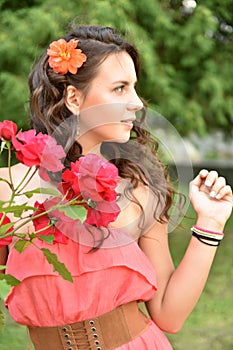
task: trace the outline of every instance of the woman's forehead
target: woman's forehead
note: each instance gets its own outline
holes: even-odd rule
[[[134,63],[132,59],[128,53],[123,51],[123,52],[114,53],[108,56],[103,62],[100,66],[99,69],[98,75],[96,77],[97,79],[104,78],[108,80],[114,81],[131,80],[137,80],[135,68]]]

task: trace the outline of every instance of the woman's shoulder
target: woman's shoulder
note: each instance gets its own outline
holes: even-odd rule
[[[133,186],[132,183],[131,184],[129,180],[127,180],[127,183],[130,184],[133,198],[135,198],[135,202],[136,202],[140,203],[141,209],[142,210],[145,212],[146,211],[150,208],[158,203],[158,196],[156,196],[150,185],[142,182],[142,181],[139,180],[136,186]]]
[[[133,232],[133,237],[136,239],[147,230],[150,225],[155,221],[154,214],[158,203],[158,199],[150,188],[150,187],[145,184],[138,182],[136,188],[129,179],[121,179],[120,183],[117,189],[120,196],[118,202],[121,212],[116,221],[111,225],[116,227],[121,228],[132,234]]]

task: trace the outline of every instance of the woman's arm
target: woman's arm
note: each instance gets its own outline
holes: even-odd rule
[[[139,244],[154,266],[156,272],[158,283],[158,290],[152,300],[148,302],[148,310],[152,318],[162,330],[173,333],[180,330],[184,322],[196,304],[203,290],[216,252],[216,247],[206,245],[193,237],[191,239],[185,254],[178,267],[174,269],[169,249],[168,242],[167,225],[156,223],[140,240]],[[225,180],[218,177],[216,172],[210,172],[202,171],[194,180],[190,185],[190,200],[197,214],[197,226],[214,231],[222,232],[226,221],[230,215],[232,208],[232,196],[230,187],[225,185]],[[209,193],[213,191],[222,195],[221,199],[212,198]],[[212,182],[206,186],[205,183],[206,179]]]

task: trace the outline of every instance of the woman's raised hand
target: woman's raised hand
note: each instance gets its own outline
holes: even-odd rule
[[[219,230],[223,229],[225,224],[227,220],[230,216],[232,211],[233,201],[232,191],[231,186],[227,185],[224,177],[218,175],[217,171],[209,171],[203,168],[190,184],[189,197],[192,205],[198,217],[203,224],[211,222],[213,226],[215,224]]]

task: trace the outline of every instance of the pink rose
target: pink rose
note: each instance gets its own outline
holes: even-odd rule
[[[8,245],[12,242],[12,238],[14,237],[11,236],[7,236],[9,237],[1,238],[0,239],[0,247],[2,247]],[[2,218],[4,214],[2,213],[0,213],[0,220],[1,226],[11,223],[10,219],[9,219],[6,215],[2,221]],[[13,232],[13,226],[5,232],[7,234],[11,232],[12,230]]]
[[[105,159],[97,155],[93,154],[89,154],[84,157],[80,157],[75,163],[71,163],[71,170],[66,170],[62,176],[63,182],[61,185],[64,189],[68,189],[69,187],[73,190],[73,194],[76,195],[82,194],[83,198],[88,199],[90,198],[94,201],[102,201],[100,200],[112,201],[116,200],[117,194],[115,190],[119,180],[118,174],[118,170],[116,166],[110,163]]]
[[[5,120],[2,122],[0,122],[0,138],[1,138],[6,141],[11,141],[12,137],[14,137],[16,135],[17,129],[17,125],[13,122],[9,120]]]
[[[86,200],[87,217],[84,223],[98,226],[96,227],[106,226],[111,222],[115,221],[120,212],[119,207],[116,202],[117,196],[116,187],[119,180],[117,167],[98,155],[93,154],[89,154],[78,159],[75,163],[71,163],[71,170],[66,170],[62,176],[63,182],[58,185],[59,190],[68,195],[67,198],[69,200],[77,196],[82,199]]]
[[[116,202],[110,202],[102,201],[96,203],[96,207],[94,208],[89,207],[87,213],[87,217],[85,221],[86,224],[93,225],[94,225],[98,227],[104,226],[102,227],[107,227],[109,223],[114,222],[117,218],[120,212],[120,209]]]
[[[48,135],[40,133],[36,135],[36,130],[28,130],[30,131],[20,132],[11,140],[16,150],[16,156],[19,161],[29,167],[34,166],[39,166],[43,169],[54,172],[61,171],[64,167],[60,160],[60,159],[65,157],[65,153],[61,145],[58,145],[55,139]]]

